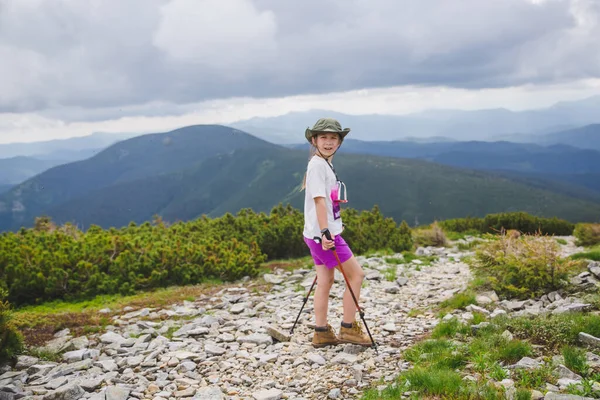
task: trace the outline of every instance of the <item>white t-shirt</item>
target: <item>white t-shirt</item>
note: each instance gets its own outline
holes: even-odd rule
[[[337,199],[339,190],[335,174],[325,159],[315,155],[310,160],[307,167],[305,196],[304,215],[305,221],[303,235],[308,238],[321,237],[321,229],[318,222],[314,198],[319,197],[324,197],[326,201],[327,217],[329,231],[334,235],[339,235],[342,231],[342,222],[339,203],[333,203],[332,197]]]

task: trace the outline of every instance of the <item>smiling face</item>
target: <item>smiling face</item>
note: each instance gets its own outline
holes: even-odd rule
[[[327,158],[334,154],[338,148],[340,144],[340,138],[339,134],[335,133],[318,133],[312,140],[313,145],[317,148],[322,156]]]

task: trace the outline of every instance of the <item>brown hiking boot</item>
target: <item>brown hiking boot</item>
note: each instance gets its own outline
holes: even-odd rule
[[[328,323],[327,327],[327,331],[322,332],[320,331],[315,331],[312,341],[312,345],[317,348],[332,345],[336,345],[340,343],[332,327]]]
[[[364,333],[360,324],[358,321],[354,321],[351,328],[340,327],[340,332],[339,334],[340,342],[345,343],[350,343],[363,346],[371,346],[372,344],[370,339],[368,335]]]

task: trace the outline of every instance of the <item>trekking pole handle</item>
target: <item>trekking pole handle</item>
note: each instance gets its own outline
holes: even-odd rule
[[[325,235],[328,240],[333,240],[330,232],[327,228],[325,231],[324,229],[323,235]],[[330,249],[333,251],[335,251],[335,246],[334,246]]]

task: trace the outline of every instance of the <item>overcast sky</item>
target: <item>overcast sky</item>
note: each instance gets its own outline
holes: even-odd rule
[[[96,131],[121,132],[156,132],[196,123],[227,123],[256,116],[268,116],[320,107],[348,113],[407,113],[430,108],[458,108],[467,109],[502,107],[515,110],[548,106],[558,101],[585,98],[600,92],[600,1],[594,0],[225,0],[0,0],[0,143],[28,141],[84,135]]]

